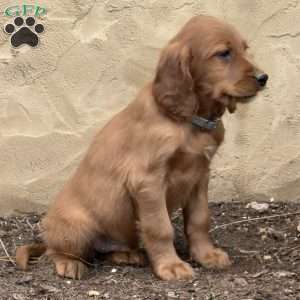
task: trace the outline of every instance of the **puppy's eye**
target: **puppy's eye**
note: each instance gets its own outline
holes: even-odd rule
[[[221,51],[216,54],[216,56],[223,60],[228,61],[232,58],[232,54],[230,50],[228,48],[227,50]]]

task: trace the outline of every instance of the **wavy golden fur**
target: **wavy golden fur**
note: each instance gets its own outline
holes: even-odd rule
[[[198,16],[191,19],[175,37],[167,45],[162,52],[154,80],[141,90],[136,99],[110,121],[97,135],[74,175],[67,183],[54,202],[42,222],[43,234],[43,244],[22,247],[17,250],[17,264],[25,270],[30,256],[41,254],[45,251],[53,261],[60,276],[81,279],[87,268],[86,261],[90,261],[96,251],[109,252],[112,260],[118,263],[143,264],[143,257],[137,248],[141,238],[155,274],[160,278],[166,280],[191,278],[194,274],[191,266],[179,258],[173,244],[174,234],[170,219],[171,212],[179,208],[183,209],[185,234],[187,238],[191,257],[197,262],[208,268],[227,268],[230,264],[229,256],[222,250],[214,247],[209,235],[209,216],[207,195],[209,179],[209,167],[214,154],[223,141],[225,130],[221,121],[217,121],[217,127],[211,130],[195,127],[192,123],[193,116],[197,116],[212,120],[220,120],[227,109],[231,112],[235,111],[237,102],[247,102],[248,98],[254,96],[266,84],[267,76],[257,69],[248,59],[246,42],[233,27],[212,17]]]

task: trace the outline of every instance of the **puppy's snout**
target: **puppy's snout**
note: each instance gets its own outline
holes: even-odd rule
[[[259,73],[261,74],[257,74],[255,77],[258,83],[261,87],[265,87],[269,78],[268,74],[264,73]]]

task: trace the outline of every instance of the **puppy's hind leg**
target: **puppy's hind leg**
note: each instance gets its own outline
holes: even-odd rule
[[[93,241],[95,234],[93,227],[88,223],[79,221],[78,215],[73,223],[70,214],[67,220],[55,217],[49,217],[44,220],[43,225],[45,229],[44,233],[44,237],[47,247],[47,251],[46,253],[54,263],[56,268],[56,271],[59,276],[74,279],[82,279],[88,270],[88,265],[89,265],[94,253],[93,248]]]
[[[72,279],[76,280],[76,279],[80,280],[87,274],[88,270],[87,264],[89,264],[90,263],[80,258],[71,254],[65,254],[67,255],[62,254],[54,253],[56,252],[50,253],[51,249],[48,254],[54,262],[57,274],[61,277],[71,278]]]

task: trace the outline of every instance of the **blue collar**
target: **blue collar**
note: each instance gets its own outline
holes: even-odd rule
[[[216,129],[220,120],[221,119],[217,119],[213,121],[206,119],[202,117],[197,116],[193,116],[192,119],[192,125],[193,125],[202,129],[208,130],[210,131]]]

